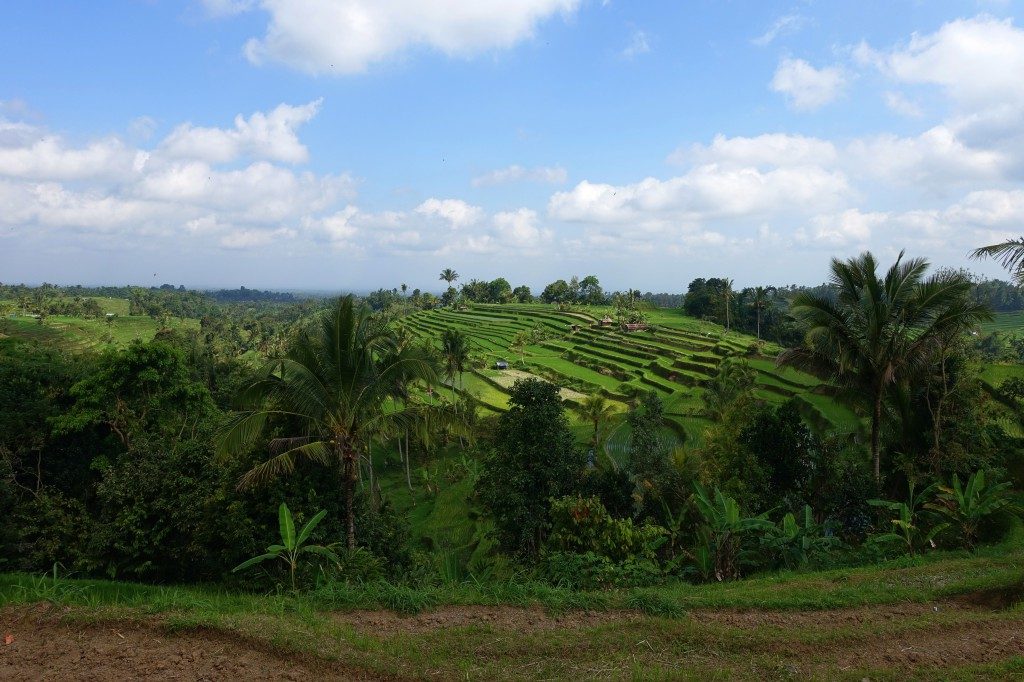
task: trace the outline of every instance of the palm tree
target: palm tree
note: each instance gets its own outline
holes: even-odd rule
[[[446,268],[441,271],[439,279],[446,281],[450,288],[453,282],[459,279],[459,274],[454,270],[450,268]]]
[[[459,377],[460,388],[462,383],[462,376],[469,359],[469,345],[466,335],[457,329],[444,329],[441,336],[442,355],[444,363],[445,375],[451,383],[453,403],[456,398],[455,377]]]
[[[805,346],[783,351],[777,363],[825,373],[856,396],[870,400],[871,428],[871,452],[876,483],[881,481],[879,444],[883,402],[893,386],[921,375],[932,366],[943,340],[954,334],[962,334],[992,315],[986,306],[969,301],[970,282],[962,274],[944,270],[925,278],[928,262],[922,258],[903,261],[903,252],[882,279],[877,273],[878,264],[873,255],[868,252],[847,261],[832,259],[830,283],[837,290],[834,295],[801,293],[792,302],[792,314],[806,331]]]
[[[521,366],[525,366],[525,348],[534,341],[534,333],[528,330],[520,330],[514,337],[510,346],[510,349],[515,351],[520,355],[521,363],[520,361]]]
[[[727,333],[730,329],[731,323],[730,309],[735,295],[733,288],[733,279],[724,279],[721,294],[725,307],[726,327]]]
[[[592,424],[594,429],[591,444],[595,456],[601,443],[604,428],[614,414],[614,409],[604,396],[596,393],[585,398],[579,405],[574,408],[581,419]]]
[[[1014,239],[1009,239],[1004,242],[979,248],[972,252],[971,257],[975,259],[990,257],[998,259],[1000,264],[1009,271],[1016,284],[1024,287],[1024,236]]]
[[[755,308],[757,320],[757,339],[761,341],[761,330],[762,312],[772,307],[772,301],[771,296],[776,291],[775,287],[756,286],[753,291],[753,298],[750,305]]]
[[[403,296],[405,296],[408,288],[408,286],[406,283],[402,283],[400,286]]]
[[[346,502],[345,514],[348,548],[355,548],[353,501],[358,459],[375,437],[385,437],[434,419],[436,413],[427,406],[399,402],[400,388],[417,381],[436,382],[436,371],[427,354],[418,348],[397,348],[395,333],[379,318],[356,306],[351,295],[339,299],[315,324],[300,333],[287,356],[267,362],[239,399],[243,409],[235,413],[218,436],[217,450],[220,457],[243,451],[257,439],[269,419],[278,418],[295,429],[293,437],[281,437],[270,440],[270,458],[246,473],[238,485],[245,487],[293,471],[297,458],[341,466]]]

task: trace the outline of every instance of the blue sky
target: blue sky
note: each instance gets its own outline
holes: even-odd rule
[[[1021,232],[1024,214],[1024,37],[1018,1],[856,2],[497,0],[485,3],[440,0],[134,0],[130,1],[6,3],[0,15],[0,281],[360,289],[399,285],[438,289],[437,271],[452,266],[465,277],[505,278],[538,287],[558,277],[595,273],[607,287],[679,292],[694,276],[731,275],[739,284],[820,282],[831,258],[871,249],[890,259],[903,249],[943,265],[965,266],[968,249]],[[994,277],[999,269],[976,262],[971,268]]]

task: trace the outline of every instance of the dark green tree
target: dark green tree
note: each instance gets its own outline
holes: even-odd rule
[[[510,391],[509,410],[500,417],[494,440],[494,451],[487,457],[478,488],[484,509],[493,516],[500,545],[508,552],[533,556],[542,545],[548,525],[549,500],[579,491],[584,463],[582,454],[577,448],[556,386],[536,379],[517,380]]]

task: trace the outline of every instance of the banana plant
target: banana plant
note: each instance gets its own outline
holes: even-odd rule
[[[996,512],[1003,509],[1015,513],[1019,513],[1010,496],[1011,482],[986,482],[986,476],[982,469],[969,476],[966,486],[962,486],[958,476],[954,474],[951,486],[939,486],[939,495],[928,507],[938,512],[950,522],[946,525],[951,525],[959,529],[964,542],[969,549],[973,549],[977,540],[979,528],[983,520]]]
[[[805,505],[802,514],[803,525],[799,523],[793,513],[787,513],[777,526],[773,527],[766,536],[765,545],[779,554],[787,568],[805,567],[813,555],[824,551],[838,543],[838,539],[824,535],[822,526],[814,521],[812,509],[809,505]]]
[[[704,521],[704,525],[697,534],[703,546],[694,551],[693,558],[696,564],[708,567],[713,561],[714,569],[713,574],[715,579],[721,581],[740,578],[741,549],[743,537],[755,531],[762,530],[772,526],[766,513],[752,517],[743,516],[739,505],[735,499],[725,495],[716,487],[712,498],[699,482],[694,482],[694,501]]]
[[[293,592],[296,590],[296,573],[300,556],[306,553],[315,554],[329,559],[337,566],[341,564],[340,557],[329,547],[305,544],[312,532],[326,515],[326,510],[320,510],[296,535],[294,520],[286,504],[282,503],[279,508],[279,528],[281,543],[268,546],[266,553],[252,558],[235,567],[232,572],[241,571],[267,560],[281,559],[288,565]]]
[[[925,547],[935,547],[934,538],[941,532],[949,527],[949,523],[939,523],[926,530],[920,510],[924,507],[929,507],[924,502],[933,496],[938,485],[932,484],[915,494],[916,482],[910,481],[907,501],[903,502],[876,499],[868,500],[868,504],[896,512],[896,518],[891,519],[892,531],[873,536],[872,541],[876,543],[890,543],[903,545],[911,557],[915,556],[916,551]]]

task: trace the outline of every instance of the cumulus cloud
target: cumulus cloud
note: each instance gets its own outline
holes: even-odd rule
[[[668,161],[679,165],[688,164],[715,163],[725,166],[750,166],[760,168],[775,166],[794,166],[809,165],[826,166],[834,164],[838,158],[836,147],[831,141],[801,135],[778,133],[768,133],[752,137],[727,137],[720,134],[715,136],[710,145],[694,144],[679,148],[669,155]]]
[[[477,206],[473,206],[462,200],[456,199],[445,199],[429,198],[416,207],[415,212],[424,216],[441,218],[449,224],[452,229],[461,229],[479,222],[484,215],[483,209]]]
[[[538,24],[557,14],[570,15],[580,6],[580,0],[490,0],[486,2],[452,2],[448,0],[260,0],[259,5],[270,17],[264,37],[249,39],[244,52],[252,63],[278,62],[306,72],[349,74],[362,72],[372,65],[415,48],[428,48],[450,56],[466,57],[490,50],[508,48],[532,36]],[[256,4],[239,0],[206,0],[208,10],[223,15],[251,9]]]
[[[778,65],[770,85],[772,90],[785,95],[793,108],[802,111],[812,111],[832,102],[842,94],[847,83],[847,77],[840,67],[834,66],[817,69],[803,59],[784,58]]]
[[[684,175],[666,180],[650,178],[629,185],[615,185],[583,181],[570,191],[556,193],[549,201],[549,213],[554,217],[568,221],[614,224],[627,224],[654,230],[678,223],[697,225],[713,220],[742,217],[749,218],[782,213],[794,206],[832,206],[850,191],[847,181],[843,174],[816,167],[781,167],[766,171],[750,168],[727,168],[711,164],[696,167]]]
[[[567,173],[565,169],[559,166],[538,166],[529,168],[518,165],[512,165],[507,167],[491,171],[473,178],[471,184],[475,187],[484,187],[501,185],[524,181],[557,184],[561,184],[567,181]]]
[[[270,112],[237,118],[234,129],[180,127],[150,150],[132,146],[113,135],[77,145],[34,125],[0,120],[0,200],[6,209],[0,217],[0,223],[39,237],[46,233],[69,236],[120,235],[124,248],[132,248],[141,238],[186,238],[230,248],[252,248],[298,235],[297,227],[306,221],[321,218],[355,196],[355,183],[349,175],[320,175],[275,164],[273,160],[299,161],[307,152],[295,136],[294,127],[316,113],[317,102],[301,107],[281,106]],[[245,156],[262,157],[244,166],[223,167]]]
[[[316,116],[323,101],[319,99],[301,106],[281,104],[268,113],[256,112],[247,118],[240,115],[235,118],[234,128],[196,127],[188,123],[177,126],[161,145],[161,152],[170,157],[196,159],[217,163],[226,163],[242,157],[266,159],[296,164],[308,161],[308,150],[298,139],[296,130]]]
[[[939,85],[959,105],[972,110],[1002,104],[1009,100],[1024,102],[1024,80],[1019,75],[1024,72],[1024,31],[1014,26],[1011,20],[998,20],[985,15],[973,18],[950,21],[932,34],[915,34],[907,43],[888,50],[876,50],[863,42],[853,53],[861,64],[874,66],[895,80],[904,83]]]

